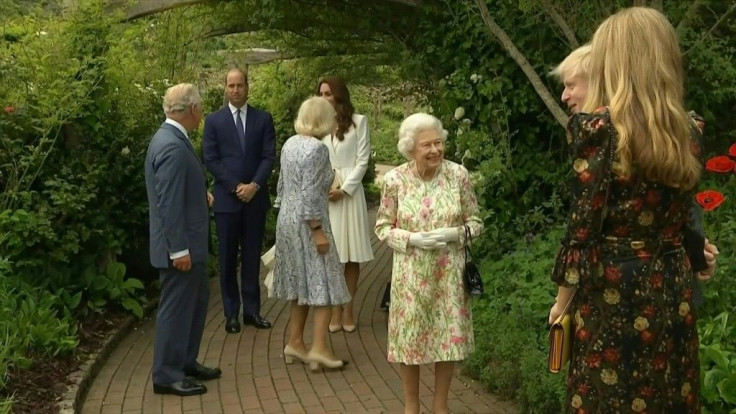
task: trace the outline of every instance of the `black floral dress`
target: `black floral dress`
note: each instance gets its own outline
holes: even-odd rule
[[[552,278],[559,285],[578,288],[572,303],[574,334],[567,384],[566,413],[699,413],[699,381],[698,340],[693,302],[693,275],[681,241],[694,191],[684,191],[646,180],[635,172],[625,179],[618,173],[620,165],[615,158],[609,174],[609,138],[615,131],[609,127],[610,118],[606,107],[589,114],[579,114],[572,117],[568,126],[568,135],[573,155],[573,176],[570,182],[572,201],[566,234],[556,260]],[[693,151],[699,152],[698,140],[702,124],[693,122]]]

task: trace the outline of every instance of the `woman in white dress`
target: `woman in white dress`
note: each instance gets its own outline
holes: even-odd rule
[[[348,90],[343,80],[337,77],[326,77],[317,85],[317,95],[326,99],[335,108],[337,126],[336,131],[324,137],[323,142],[328,147],[330,161],[336,177],[335,186],[329,193],[329,213],[333,235],[341,263],[345,264],[344,274],[350,295],[354,298],[357,287],[361,263],[370,261],[374,258],[370,241],[370,226],[367,214],[367,208],[362,180],[367,170],[371,151],[367,117],[355,113]],[[329,330],[334,333],[343,330],[348,333],[355,332],[356,326],[352,301],[344,305],[333,307]]]

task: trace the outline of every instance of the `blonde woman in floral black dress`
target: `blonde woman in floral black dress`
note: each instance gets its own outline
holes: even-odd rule
[[[694,279],[682,243],[682,235],[694,191],[700,176],[697,140],[701,127],[686,114],[683,103],[683,69],[675,30],[661,13],[649,8],[630,8],[613,15],[599,27],[591,43],[591,72],[584,112],[571,117],[568,129],[573,156],[572,199],[566,234],[551,277],[559,286],[557,300],[550,313],[550,321],[558,316],[576,289],[571,308],[575,332],[567,381],[568,393],[565,410],[569,413],[699,413],[699,384],[698,341],[692,296]],[[613,169],[609,171],[609,139],[613,135]]]

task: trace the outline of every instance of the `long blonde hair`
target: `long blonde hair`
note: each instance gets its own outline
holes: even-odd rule
[[[634,164],[647,179],[662,183],[668,186],[689,189],[695,186],[700,177],[701,167],[699,162],[690,150],[690,123],[683,103],[684,87],[684,72],[681,52],[675,30],[665,16],[651,8],[634,7],[622,10],[606,19],[596,31],[591,42],[591,70],[587,95],[583,110],[588,113],[602,106],[608,105],[613,124],[618,132],[619,138],[617,151],[623,176],[630,176]]]

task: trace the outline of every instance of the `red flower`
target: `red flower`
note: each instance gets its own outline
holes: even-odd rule
[[[601,366],[602,358],[600,354],[590,354],[586,359],[586,363],[589,368],[600,368]]]
[[[729,149],[728,154],[733,157],[736,157],[736,143],[735,143],[731,145]]]
[[[661,197],[660,191],[654,190],[653,189],[646,192],[648,193],[645,195],[646,203],[649,205],[658,205],[660,201]]]
[[[615,363],[619,360],[620,356],[618,351],[614,348],[607,348],[603,353],[603,357],[606,362],[611,363]]]
[[[663,281],[664,279],[662,274],[660,273],[654,273],[650,278],[650,279],[649,283],[652,288],[657,289],[661,289],[663,286]]]
[[[588,170],[586,170],[578,174],[579,180],[584,183],[588,183],[592,181],[594,177],[594,175]]]
[[[666,368],[667,364],[667,356],[664,354],[660,354],[656,355],[653,361],[653,368],[658,371],[664,370]]]
[[[584,329],[579,329],[576,334],[576,338],[581,341],[587,341],[590,337],[590,332]]]
[[[580,311],[582,316],[589,316],[592,310],[592,309],[591,305],[587,304],[583,304],[582,306],[581,304]]]
[[[703,209],[707,211],[711,211],[717,208],[724,200],[723,194],[717,191],[713,190],[706,190],[696,194],[696,199],[698,203]]]
[[[605,268],[605,275],[606,279],[615,284],[617,284],[621,278],[622,274],[621,270],[617,267],[613,266],[609,266]]]
[[[648,399],[654,396],[655,392],[654,388],[651,386],[643,386],[639,388],[639,394],[644,397]]]
[[[649,305],[645,306],[642,312],[642,314],[648,318],[650,318],[655,315],[656,311],[656,308],[652,305]]]
[[[709,159],[706,163],[706,170],[713,172],[724,173],[732,172],[731,171],[734,167],[734,161],[727,156],[723,155],[724,156],[716,156]]]
[[[4,107],[4,113],[7,114],[11,114],[15,112],[15,108],[12,106],[8,106]]]
[[[641,340],[645,343],[650,343],[654,340],[656,335],[650,331],[649,330],[645,330],[641,332],[640,331],[640,336]]]

